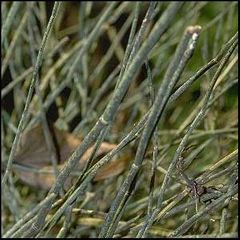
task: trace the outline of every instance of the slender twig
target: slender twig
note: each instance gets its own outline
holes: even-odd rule
[[[36,64],[34,70],[32,79],[24,109],[22,115],[21,119],[18,126],[18,131],[14,139],[13,145],[10,153],[6,170],[2,180],[2,187],[4,186],[9,173],[10,173],[12,165],[13,158],[14,156],[19,143],[20,139],[25,123],[28,113],[28,109],[30,104],[33,93],[40,67],[41,67],[43,56],[44,51],[47,41],[48,38],[56,17],[58,8],[59,8],[60,4],[59,2],[56,2],[53,9],[52,14],[50,19],[45,33],[44,34],[40,49],[37,58]]]
[[[15,86],[16,85],[25,80],[25,78],[33,72],[33,67],[31,67],[27,69],[14,80],[1,90],[1,99],[3,99]]]
[[[152,159],[151,174],[149,188],[149,193],[148,210],[148,214],[150,214],[152,210],[153,202],[153,197],[155,181],[155,177],[157,164],[158,146],[158,141],[157,130],[158,128],[156,127],[153,134],[153,154]],[[149,63],[147,60],[145,64],[146,65],[148,78],[149,91],[150,97],[150,106],[151,108],[154,102],[154,97],[155,95],[152,82],[152,76],[150,68]]]
[[[41,182],[54,178],[54,169],[50,167],[36,168],[14,163],[6,181],[2,204],[3,218],[5,237],[7,229],[8,237],[97,237],[100,231],[103,237],[166,237],[195,215],[194,204],[198,199],[198,214],[237,185],[237,116],[236,85],[238,81],[236,64],[239,58],[235,49],[227,61],[226,58],[237,39],[237,34],[231,38],[235,31],[237,4],[221,3],[210,19],[205,10],[211,9],[209,3],[187,3],[175,14],[160,21],[169,6],[179,3],[134,3],[126,2],[118,3],[111,9],[112,3],[96,5],[91,2],[77,4],[81,9],[74,9],[72,4],[63,4],[54,23],[54,32],[48,42],[48,52],[44,51],[41,68],[37,75],[35,87],[23,128],[30,131],[33,125],[40,122],[43,126],[47,142],[51,138],[45,117],[45,113],[57,128],[68,131],[69,140],[65,147],[71,146],[71,131],[82,139],[74,154],[60,164],[62,170],[48,195],[43,189],[32,189],[37,191],[31,192],[33,202],[21,201],[27,196],[29,188],[25,185],[19,189],[18,172],[28,175],[42,174]],[[34,65],[49,18],[45,3],[34,4],[30,13],[33,18],[29,19],[29,33],[25,27],[15,42],[16,33],[12,29],[19,29],[20,23],[26,13],[26,4],[13,15],[19,24],[12,23],[2,45],[3,61],[9,55],[3,83],[2,99],[4,108],[2,114],[2,140],[3,174],[7,167],[8,159],[21,117],[31,82],[27,74],[30,64]],[[219,237],[236,233],[237,227],[235,208],[237,201],[237,195],[228,198],[211,211],[194,220],[190,229],[177,235],[191,237],[211,236]],[[191,62],[183,73],[180,85],[174,72],[168,83],[171,88],[165,89],[162,100],[158,106],[154,105],[153,88],[160,89],[173,61],[174,51],[179,44],[185,27],[200,22],[204,29],[201,33],[204,52],[196,51]],[[96,175],[116,161],[121,161],[124,156],[129,160],[127,169],[120,175],[96,182]],[[115,149],[95,160],[94,155],[104,140],[116,144]],[[88,161],[80,172],[75,167],[89,148],[94,148]],[[2,21],[4,25],[13,4],[4,3],[2,10]],[[71,187],[61,196],[61,190],[70,175],[74,180]],[[208,100],[204,105],[206,94],[209,89],[208,84],[215,80],[217,72],[219,73]],[[179,62],[174,64],[173,73],[183,62],[183,58],[179,58]],[[179,173],[176,164],[182,158],[183,167]],[[192,125],[203,108],[202,118]],[[138,169],[134,169],[137,157],[141,158],[145,159],[137,163]],[[183,151],[193,144],[187,155]],[[146,75],[142,66],[144,62],[147,68]],[[146,18],[145,13],[149,14],[146,22],[141,21]],[[76,61],[78,57],[78,62],[70,75]],[[153,110],[159,108],[153,117]],[[54,135],[54,142],[60,136]],[[142,153],[139,149],[141,143],[143,147]],[[155,119],[150,127],[150,119]],[[146,135],[146,127],[151,133]],[[115,213],[111,213],[115,203]],[[116,195],[120,196],[116,204]],[[172,226],[172,218],[176,220]],[[48,145],[48,152],[52,148]]]
[[[227,199],[230,198],[235,195],[238,191],[237,187],[236,187],[229,191],[221,197],[218,199],[214,201],[203,210],[197,213],[189,219],[186,221],[180,226],[172,233],[168,236],[173,237],[175,237],[180,235],[181,234],[185,233],[194,223],[196,221],[200,218],[204,216],[204,214],[205,214],[216,208],[216,207]]]
[[[182,151],[184,150],[190,135],[191,135],[192,131],[194,130],[204,117],[208,109],[208,104],[211,97],[212,92],[216,82],[221,73],[223,69],[230,57],[237,45],[237,35],[235,35],[235,42],[233,42],[218,68],[211,82],[207,92],[206,93],[203,104],[201,109],[195,117],[191,125],[189,126],[187,131],[179,145],[171,162],[168,169],[168,174],[165,175],[161,188],[158,195],[158,201],[156,210],[153,213],[146,223],[142,228],[139,233],[138,236],[144,236],[144,235],[149,227],[153,222],[155,217],[158,213],[161,208],[162,203],[163,199],[163,195],[169,181],[169,177],[172,173],[178,160],[181,155]]]
[[[2,78],[6,70],[13,53],[15,46],[16,48],[17,42],[18,40],[19,42],[19,37],[22,33],[25,26],[26,25],[29,14],[29,11],[25,11],[25,12],[19,25],[16,31],[12,40],[11,41],[10,45],[7,50],[6,55],[3,60],[2,63],[1,74],[1,76]]]
[[[107,216],[105,223],[102,228],[100,235],[101,237],[105,236],[109,237],[108,232],[108,225],[111,223],[116,210],[118,207],[122,197],[128,189],[132,182],[138,172],[141,165],[151,136],[156,125],[159,120],[168,100],[172,90],[180,76],[187,62],[191,56],[195,47],[195,44],[198,37],[199,27],[189,27],[186,32],[184,36],[168,69],[166,73],[155,100],[141,137],[140,140],[135,158],[134,163],[133,163],[128,175],[116,197]]]
[[[138,55],[134,59],[129,67],[128,71],[124,75],[118,87],[114,93],[112,98],[103,114],[89,133],[84,139],[82,143],[78,149],[74,152],[61,172],[58,176],[56,182],[50,191],[58,194],[67,177],[76,164],[87,149],[93,143],[104,126],[108,126],[113,119],[116,113],[116,110],[120,104],[128,88],[133,76],[139,68],[139,67],[143,62],[146,55],[152,48],[167,28],[171,21],[173,16],[177,11],[181,5],[181,3],[172,3],[165,12],[160,19],[155,25],[149,37],[145,42],[139,51]],[[33,236],[41,229],[43,225],[48,211],[49,211],[53,201],[48,202],[44,208],[40,210],[37,220],[31,227],[27,233],[23,236]]]
[[[47,149],[51,154],[51,160],[54,172],[55,178],[56,178],[59,172],[58,170],[57,163],[59,162],[56,145],[54,143],[52,135],[50,132],[50,130],[46,116],[46,112],[45,111],[44,112],[42,95],[39,88],[39,74],[38,72],[36,79],[36,83],[35,87],[36,91],[36,95],[38,96],[40,108],[43,131],[46,143],[47,143]],[[37,59],[34,49],[34,39],[32,30],[31,26],[33,15],[31,15],[31,5],[28,5],[29,16],[28,23],[29,40],[31,56],[33,66],[36,61],[36,57]]]
[[[14,18],[22,3],[20,2],[13,2],[7,16],[7,18],[5,22],[3,24],[1,32],[1,49],[2,47],[4,42],[11,28],[11,26],[14,20]]]

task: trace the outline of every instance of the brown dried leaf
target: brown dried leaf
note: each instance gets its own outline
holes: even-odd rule
[[[55,181],[55,178],[53,168],[51,162],[51,153],[48,149],[45,139],[43,129],[41,125],[37,125],[28,131],[24,132],[20,143],[20,148],[14,159],[14,163],[17,164],[40,170],[38,173],[28,170],[27,171],[19,168],[14,169],[16,173],[22,181],[32,186],[49,190]],[[54,127],[54,131],[60,152],[60,161],[57,168],[60,170],[64,167],[64,162],[69,158],[76,148],[80,145],[82,140],[74,135],[60,130]],[[129,157],[121,157],[101,167],[94,180],[99,181],[120,174],[126,167],[129,161]],[[64,188],[68,188],[73,180],[73,175],[78,175],[83,167],[85,162],[88,160],[93,150],[93,146],[91,146],[85,153],[77,165],[73,174],[67,180]],[[103,142],[100,147],[96,155],[96,158],[101,156],[112,150],[117,145]]]

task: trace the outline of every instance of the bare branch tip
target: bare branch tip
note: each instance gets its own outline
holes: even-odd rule
[[[200,25],[196,25],[194,26],[190,26],[186,28],[186,32],[192,34],[197,33],[195,34],[199,34],[202,28]]]

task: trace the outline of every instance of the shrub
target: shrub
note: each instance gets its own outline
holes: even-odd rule
[[[1,40],[2,60],[1,76],[2,80],[2,229],[4,237],[149,237],[237,237],[237,186],[238,182],[237,161],[237,103],[238,63],[237,2],[103,2],[99,3],[87,2],[2,2],[2,36]],[[85,159],[81,169],[76,168],[81,160]],[[67,189],[63,187],[67,179],[70,184]],[[24,173],[20,181],[17,171]]]

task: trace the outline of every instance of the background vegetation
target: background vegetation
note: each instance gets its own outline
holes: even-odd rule
[[[237,194],[238,174],[237,170],[238,142],[237,128],[238,122],[237,100],[238,72],[238,34],[238,2],[188,2],[184,3],[158,2],[10,2],[1,2],[2,19],[1,42],[2,60],[1,77],[2,81],[1,140],[2,172],[2,236],[7,237],[45,236],[52,237],[166,237],[173,236],[196,237],[236,237],[238,228],[238,201]],[[21,181],[15,171],[14,158],[21,148],[31,149],[31,143],[26,146],[21,145],[21,137],[27,129],[31,129],[37,124],[43,126],[50,149],[53,144],[49,127],[52,123],[57,129],[79,136],[81,142],[61,173],[50,191],[30,186]],[[96,164],[94,151],[75,185],[68,192],[61,188],[65,180],[86,150],[91,146],[97,151],[102,141],[117,145],[110,153],[99,156]],[[98,182],[92,181],[100,166],[114,159],[121,161],[127,159],[128,164],[122,173]],[[56,150],[52,147],[53,169],[57,170]]]

